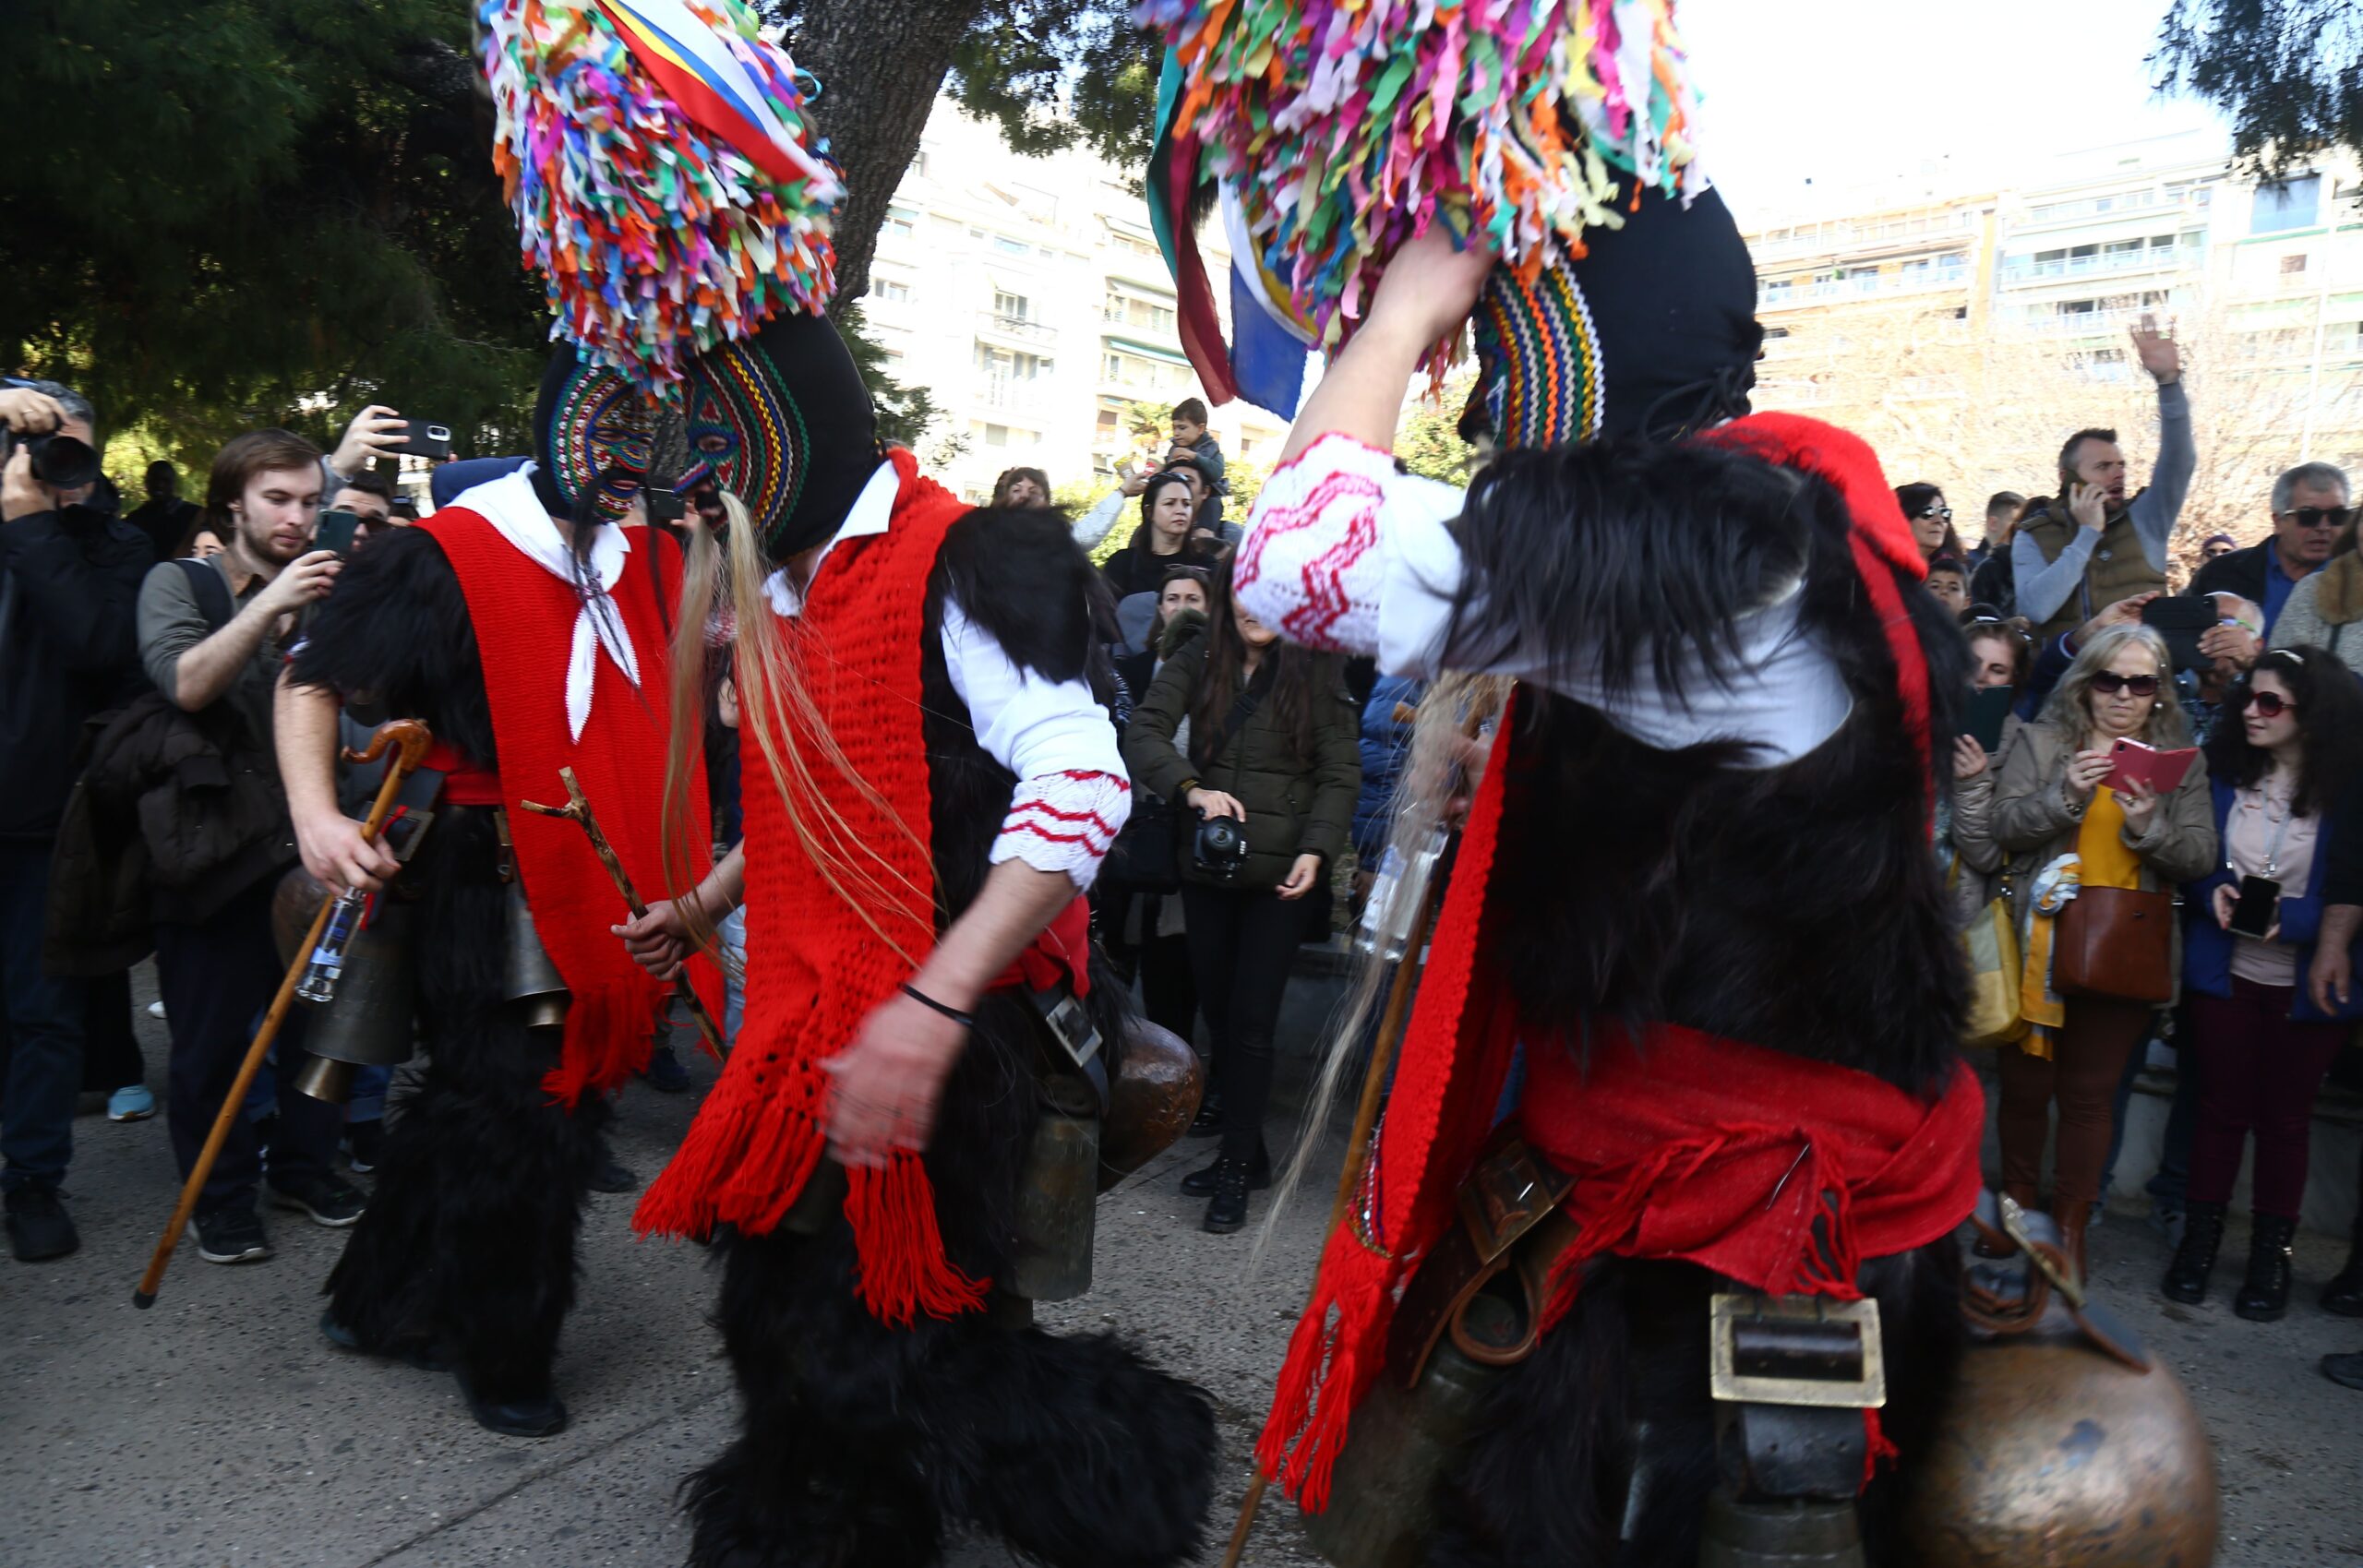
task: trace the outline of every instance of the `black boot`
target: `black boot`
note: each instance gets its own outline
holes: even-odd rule
[[[1195,1138],[1217,1136],[1223,1132],[1224,1116],[1221,1095],[1209,1090],[1204,1095],[1200,1108],[1187,1130],[1186,1136]]]
[[[1242,1228],[1246,1221],[1251,1159],[1226,1155],[1217,1158],[1213,1172],[1212,1193],[1202,1227],[1209,1234],[1230,1234]]]
[[[2293,1219],[2258,1215],[2254,1217],[2251,1245],[2246,1278],[2233,1303],[2236,1315],[2252,1322],[2276,1322],[2285,1315],[2292,1286],[2292,1244],[2297,1223]]]
[[[1216,1179],[1222,1161],[1219,1155],[1216,1161],[1185,1176],[1181,1182],[1181,1191],[1190,1197],[1209,1197],[1216,1191]],[[1272,1184],[1272,1167],[1267,1147],[1260,1138],[1250,1164],[1248,1185],[1250,1191],[1267,1190]]]
[[[2192,1202],[2187,1204],[2185,1233],[2159,1287],[2169,1299],[2187,1304],[2198,1304],[2204,1300],[2210,1274],[2214,1266],[2224,1232],[2226,1204]]]
[[[2354,1240],[2345,1264],[2325,1287],[2321,1300],[2323,1309],[2333,1314],[2349,1317],[2363,1317],[2363,1212],[2358,1212]]]

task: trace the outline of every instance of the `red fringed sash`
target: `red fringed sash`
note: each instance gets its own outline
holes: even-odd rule
[[[1768,1290],[1853,1296],[1859,1260],[1911,1250],[1960,1225],[1976,1202],[1982,1095],[1965,1067],[1932,1106],[1861,1072],[1663,1026],[1640,1042],[1597,1041],[1588,1079],[1565,1058],[1532,1052],[1520,1116],[1527,1137],[1579,1179],[1569,1203],[1585,1234],[1579,1253],[1689,1259]],[[1352,1413],[1382,1370],[1391,1314],[1411,1272],[1457,1218],[1457,1191],[1487,1138],[1511,1059],[1517,1022],[1503,979],[1488,967],[1484,911],[1500,839],[1516,705],[1505,714],[1463,839],[1383,1121],[1352,1210],[1326,1246],[1310,1305],[1296,1329],[1257,1453],[1260,1466],[1310,1510],[1323,1508]],[[1854,436],[1797,416],[1762,415],[1725,427],[1719,437],[1815,473],[1838,488],[1855,518],[1855,557],[1897,664],[1908,733],[1925,757],[1928,745],[1927,668],[1891,573],[1919,560],[1874,454]],[[1834,1202],[1827,1254],[1817,1251],[1808,1227],[1820,1193]],[[1581,1271],[1569,1268],[1551,1306],[1553,1323],[1570,1306]]]
[[[803,847],[759,749],[750,740],[745,751],[749,976],[745,1019],[730,1060],[675,1157],[649,1191],[634,1219],[642,1231],[702,1235],[717,1220],[758,1235],[774,1228],[791,1209],[825,1151],[826,1061],[848,1046],[862,1020],[923,962],[935,941],[930,772],[920,711],[926,588],[946,531],[971,509],[918,473],[908,452],[894,451],[901,485],[887,533],[842,543],[826,557],[801,616],[781,628],[814,704],[814,715],[782,712],[774,722],[797,729],[818,796],[800,811],[812,832],[825,833],[823,804],[846,824],[842,841],[866,846],[885,862],[862,860],[877,887],[858,911]],[[898,1151],[885,1169],[850,1169],[845,1211],[855,1233],[862,1303],[882,1323],[905,1325],[918,1313],[947,1318],[982,1307],[989,1282],[971,1277],[946,1256],[936,1221],[933,1187],[920,1156]],[[1003,981],[1048,983],[1057,942],[1085,943],[1079,900]],[[850,784],[812,748],[815,729],[832,734],[868,789]]]
[[[657,1019],[671,987],[641,971],[608,930],[628,914],[612,881],[578,824],[522,811],[522,800],[561,805],[569,798],[558,771],[571,766],[607,838],[643,898],[666,889],[662,823],[669,657],[663,622],[641,549],[655,547],[666,593],[678,593],[679,569],[676,545],[645,529],[622,531],[630,555],[611,595],[638,657],[642,685],[637,691],[603,651],[597,657],[592,707],[580,741],[570,740],[565,700],[567,662],[579,604],[574,589],[515,548],[480,513],[447,507],[417,526],[436,539],[459,579],[477,639],[498,752],[498,799],[506,806],[517,866],[541,939],[571,993],[560,1063],[545,1081],[549,1093],[570,1107],[586,1091],[609,1091],[647,1063]],[[711,842],[702,762],[688,786],[699,844]],[[717,1017],[721,1008],[720,971],[702,959],[692,965],[693,983]],[[488,781],[472,773],[463,783],[479,786]],[[455,792],[481,800],[481,787]]]

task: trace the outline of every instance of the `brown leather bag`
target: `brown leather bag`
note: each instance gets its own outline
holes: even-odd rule
[[[2082,886],[2058,916],[2053,953],[2053,988],[2062,997],[2082,996],[2141,1003],[2166,1003],[2176,995],[2172,967],[2174,901],[2170,892]]]

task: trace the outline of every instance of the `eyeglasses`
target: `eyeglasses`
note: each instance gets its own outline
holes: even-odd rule
[[[2292,519],[2303,529],[2330,528],[2334,529],[2345,527],[2355,514],[2353,509],[2346,506],[2327,508],[2304,507],[2279,515]]]
[[[2297,705],[2277,693],[2267,691],[2250,691],[2242,700],[2242,708],[2252,708],[2261,716],[2267,719],[2274,719],[2296,711]]]
[[[1932,503],[1918,515],[1924,519],[1936,519],[1949,522],[1952,521],[1953,513],[1950,508],[1940,503]]]
[[[2124,691],[2139,698],[2155,697],[2160,686],[2159,677],[2153,675],[2125,676],[2110,671],[2102,671],[2093,676],[2091,682],[2093,689],[2105,695],[2115,695]]]

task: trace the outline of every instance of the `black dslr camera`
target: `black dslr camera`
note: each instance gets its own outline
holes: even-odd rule
[[[1193,840],[1193,858],[1196,869],[1223,882],[1234,881],[1243,867],[1249,852],[1242,821],[1228,816],[1214,816],[1201,820]]]
[[[41,483],[59,490],[70,490],[96,484],[102,472],[100,455],[90,444],[62,433],[21,437],[0,427],[0,467],[12,461],[18,446],[30,449],[32,476]]]

